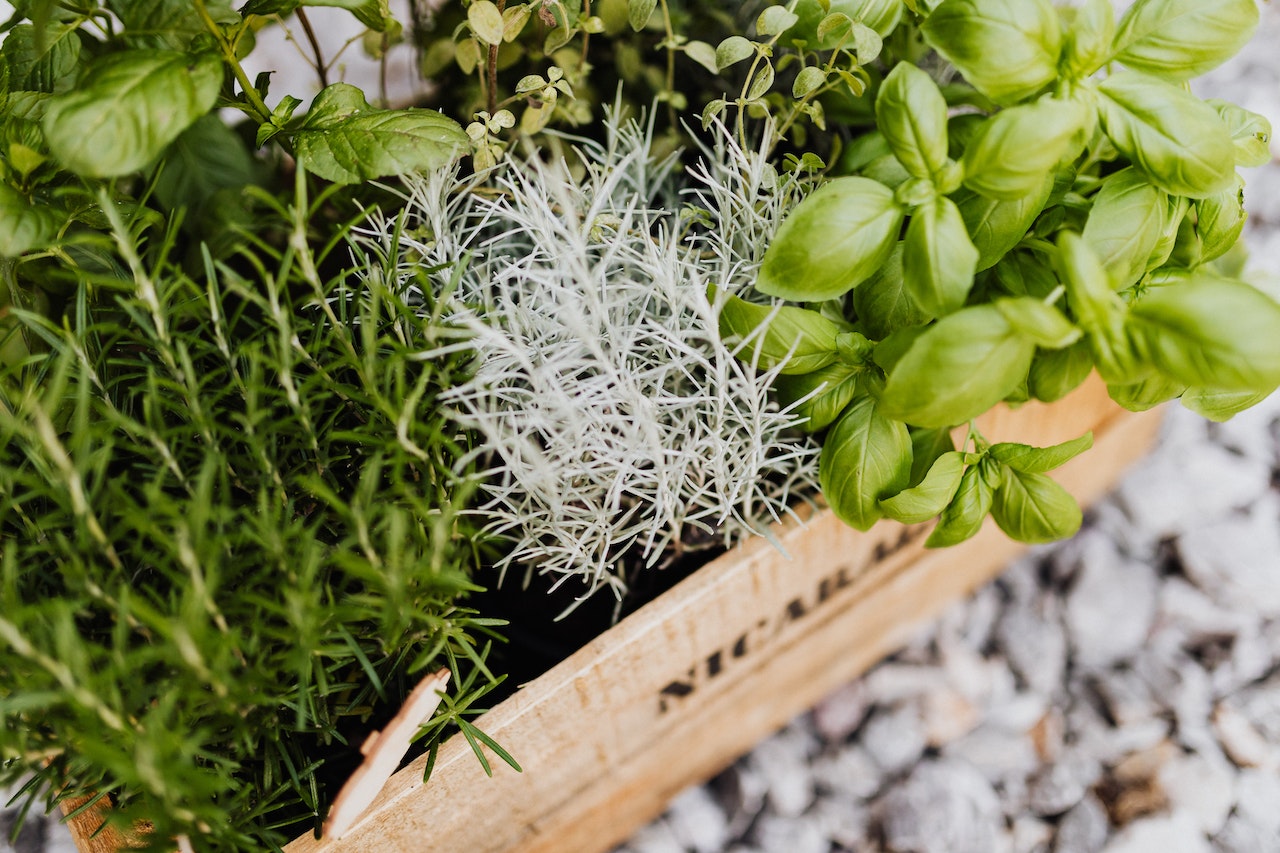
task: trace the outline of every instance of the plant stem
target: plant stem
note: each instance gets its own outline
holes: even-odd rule
[[[321,88],[328,87],[328,68],[324,61],[322,49],[315,32],[303,7],[299,6],[296,13],[305,35],[315,57],[315,65]]]
[[[664,26],[666,33],[666,72],[665,89],[670,124],[673,129],[678,128],[678,118],[671,98],[674,94],[675,82],[675,34],[669,6],[667,0],[660,0]]]
[[[489,45],[486,64],[487,84],[487,103],[489,115],[494,115],[497,110],[497,64],[499,47],[497,44]],[[497,6],[500,12],[505,10],[505,0],[497,0]]]
[[[204,0],[192,0],[193,6],[205,27],[217,42],[223,53],[223,58],[231,68],[233,73],[240,85],[250,108],[247,112],[261,122],[269,122],[272,114],[240,63],[233,46],[209,13]]]

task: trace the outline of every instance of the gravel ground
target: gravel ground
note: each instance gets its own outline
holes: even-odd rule
[[[616,853],[870,853],[1262,853],[1280,848],[1280,422],[1280,395],[1224,425],[1210,425],[1178,407],[1171,409],[1160,444],[1108,500],[1095,507],[1073,541],[1030,553],[1000,578],[951,610],[907,648],[796,719],[707,785],[690,789]],[[1202,95],[1229,98],[1280,123],[1280,5],[1265,4],[1260,33],[1242,55],[1197,84]],[[1246,172],[1253,266],[1280,280],[1280,148],[1270,166]],[[31,819],[17,840],[9,839],[12,813],[0,811],[0,853],[74,853],[66,829],[54,819]]]

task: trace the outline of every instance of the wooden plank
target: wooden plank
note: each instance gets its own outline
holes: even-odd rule
[[[443,745],[429,786],[422,787],[423,758],[395,775],[368,812],[339,843],[300,837],[285,848],[290,853],[399,853],[466,850],[470,853],[605,851],[658,814],[678,790],[710,776],[790,718],[900,645],[922,622],[999,571],[1021,549],[990,524],[974,539],[956,548],[927,553],[921,546],[930,526],[882,523],[868,533],[857,533],[823,511],[777,530],[786,555],[758,539],[709,564],[476,721],[524,764],[523,775],[494,760],[495,777],[487,778],[461,737]],[[1061,470],[1056,477],[1082,500],[1089,501],[1110,488],[1125,465],[1149,447],[1159,416],[1121,414],[1095,379],[1060,403],[992,412],[980,426],[986,438],[1050,445],[1095,429],[1096,447]]]

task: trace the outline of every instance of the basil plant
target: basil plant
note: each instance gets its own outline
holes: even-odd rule
[[[973,535],[989,513],[1008,535],[1029,543],[1070,536],[1082,521],[1078,505],[1045,473],[1089,447],[1090,437],[1049,448],[987,443],[972,426],[963,448],[953,446],[952,432],[999,403],[1060,399],[1096,369],[1119,404],[1138,411],[1175,398],[1211,419],[1225,419],[1260,400],[1280,385],[1280,304],[1232,274],[1224,258],[1244,227],[1242,168],[1267,162],[1270,127],[1264,118],[1229,103],[1200,100],[1184,83],[1228,59],[1248,40],[1259,18],[1254,0],[1139,0],[1118,19],[1109,0],[1056,8],[1047,0],[942,0],[931,7],[908,2],[889,44],[926,44],[955,68],[964,82],[941,87],[909,57],[887,67],[874,96],[874,129],[852,144],[840,162],[845,171],[813,191],[784,222],[764,257],[756,286],[758,293],[800,304],[767,306],[731,297],[721,312],[722,335],[741,342],[741,357],[780,370],[777,392],[808,415],[808,429],[825,433],[820,470],[826,500],[841,519],[862,530],[885,516],[908,524],[941,517],[927,544],[949,546]]]

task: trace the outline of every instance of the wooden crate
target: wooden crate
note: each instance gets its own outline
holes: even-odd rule
[[[941,552],[922,548],[931,524],[907,526],[883,521],[867,534],[851,530],[824,510],[776,531],[785,554],[761,538],[747,543],[704,567],[475,721],[524,765],[520,774],[493,758],[495,776],[487,778],[465,740],[456,736],[441,747],[430,783],[421,784],[425,759],[415,761],[392,777],[372,807],[340,842],[301,837],[286,846],[287,853],[429,853],[435,851],[554,853],[594,853],[607,850],[659,814],[678,791],[713,775],[789,719],[899,647],[940,610],[996,575],[1021,549],[988,521],[978,537]],[[1158,413],[1135,415],[1117,409],[1096,377],[1063,401],[992,412],[980,424],[986,438],[1047,445],[1094,430],[1095,447],[1054,474],[1083,503],[1108,491],[1125,467],[1149,448],[1159,424]],[[101,821],[92,814],[75,823],[92,830]],[[81,844],[84,851],[111,849]]]

